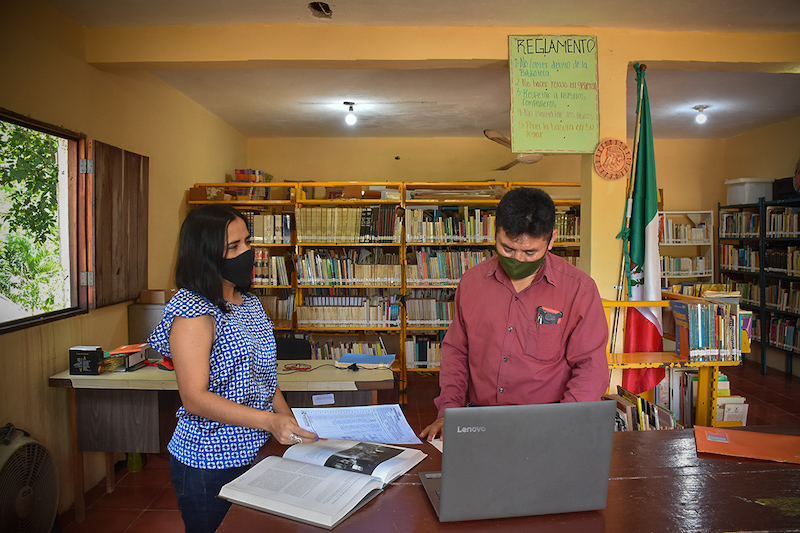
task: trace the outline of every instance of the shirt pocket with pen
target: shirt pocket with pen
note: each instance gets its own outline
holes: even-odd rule
[[[523,343],[525,355],[544,362],[553,362],[561,358],[564,351],[564,325],[563,314],[559,311],[539,306],[535,320],[528,325],[526,338]]]

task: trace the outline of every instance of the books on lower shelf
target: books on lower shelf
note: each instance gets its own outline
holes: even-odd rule
[[[406,338],[405,343],[405,347],[406,367],[409,369],[422,368],[439,368],[440,366],[442,357],[440,336],[435,334],[429,335],[411,335]]]
[[[376,342],[352,341],[325,341],[321,342],[317,341],[312,341],[312,351],[313,359],[330,360],[338,361],[344,354],[351,353],[374,356],[378,356],[387,355],[388,353],[381,338]]]
[[[356,243],[400,243],[402,222],[393,205],[382,205],[380,206],[352,207],[303,207],[295,210],[298,243],[335,243],[339,244]]]
[[[470,268],[496,254],[491,250],[469,250],[451,251],[437,250],[424,247],[416,250],[414,254],[414,261],[405,267],[406,282],[408,286],[423,285],[457,285],[465,272]]]
[[[712,300],[671,300],[670,305],[675,323],[676,352],[690,361],[739,361],[742,356],[742,332],[746,327],[747,317],[753,317],[751,312],[740,309],[738,304],[726,302],[724,297],[717,297]]]
[[[294,296],[281,297],[277,295],[270,295],[260,294],[258,297],[266,314],[274,321],[291,321],[296,307]]]
[[[746,424],[749,407],[744,397],[737,395],[731,395],[717,398],[717,406],[714,420],[727,422],[736,421],[741,422],[742,426]]]
[[[399,303],[392,297],[332,296],[310,296],[305,300],[310,304],[297,307],[297,321],[298,327],[328,327],[377,328],[400,327],[400,312]],[[345,303],[351,299],[355,300],[351,306]]]
[[[331,529],[372,499],[392,481],[412,468],[428,455],[418,450],[383,444],[330,439],[294,445],[288,448],[282,457],[272,456],[267,457],[221,489],[219,496],[232,502],[295,520]]]
[[[248,224],[248,228],[251,234],[251,242],[255,244],[291,244],[291,222],[292,216],[287,213],[282,214],[258,213],[247,212],[245,214]]]
[[[288,258],[282,255],[271,255],[268,249],[254,249],[255,256],[253,286],[288,286],[291,284],[290,275],[290,271],[287,266]]]
[[[675,429],[679,425],[673,412],[666,408],[644,399],[640,396],[632,393],[621,386],[617,386],[617,394],[607,394],[603,396],[604,400],[617,402],[616,429],[620,431],[655,430]]]
[[[373,251],[369,248],[350,249],[309,249],[297,257],[298,285],[374,285],[379,286],[390,285],[401,286],[401,266],[399,262],[399,254],[383,251],[377,247]]]

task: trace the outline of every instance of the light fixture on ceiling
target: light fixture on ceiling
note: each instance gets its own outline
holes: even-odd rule
[[[357,122],[357,118],[354,112],[353,106],[356,105],[352,102],[344,102],[344,106],[349,106],[348,114],[346,115],[345,122],[349,125],[353,125]]]
[[[695,119],[698,124],[702,124],[706,122],[707,118],[707,117],[704,113],[704,109],[708,108],[710,106],[704,105],[698,105],[693,107],[696,111],[697,109],[698,113],[695,118]]]

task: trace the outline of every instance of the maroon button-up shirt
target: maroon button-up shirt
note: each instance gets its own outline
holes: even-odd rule
[[[610,383],[606,351],[608,327],[598,290],[590,276],[549,252],[545,261],[529,287],[518,294],[495,256],[466,271],[455,294],[455,317],[443,340],[440,379],[441,395],[434,400],[440,418],[447,407],[463,407],[466,401],[482,406],[600,400]]]

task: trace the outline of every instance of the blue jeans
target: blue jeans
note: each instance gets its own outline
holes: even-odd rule
[[[174,487],[185,528],[186,533],[214,533],[222,521],[231,505],[228,501],[217,497],[221,487],[248,470],[249,466],[217,470],[213,469],[200,469],[187,466],[183,464],[170,454],[171,481]]]

